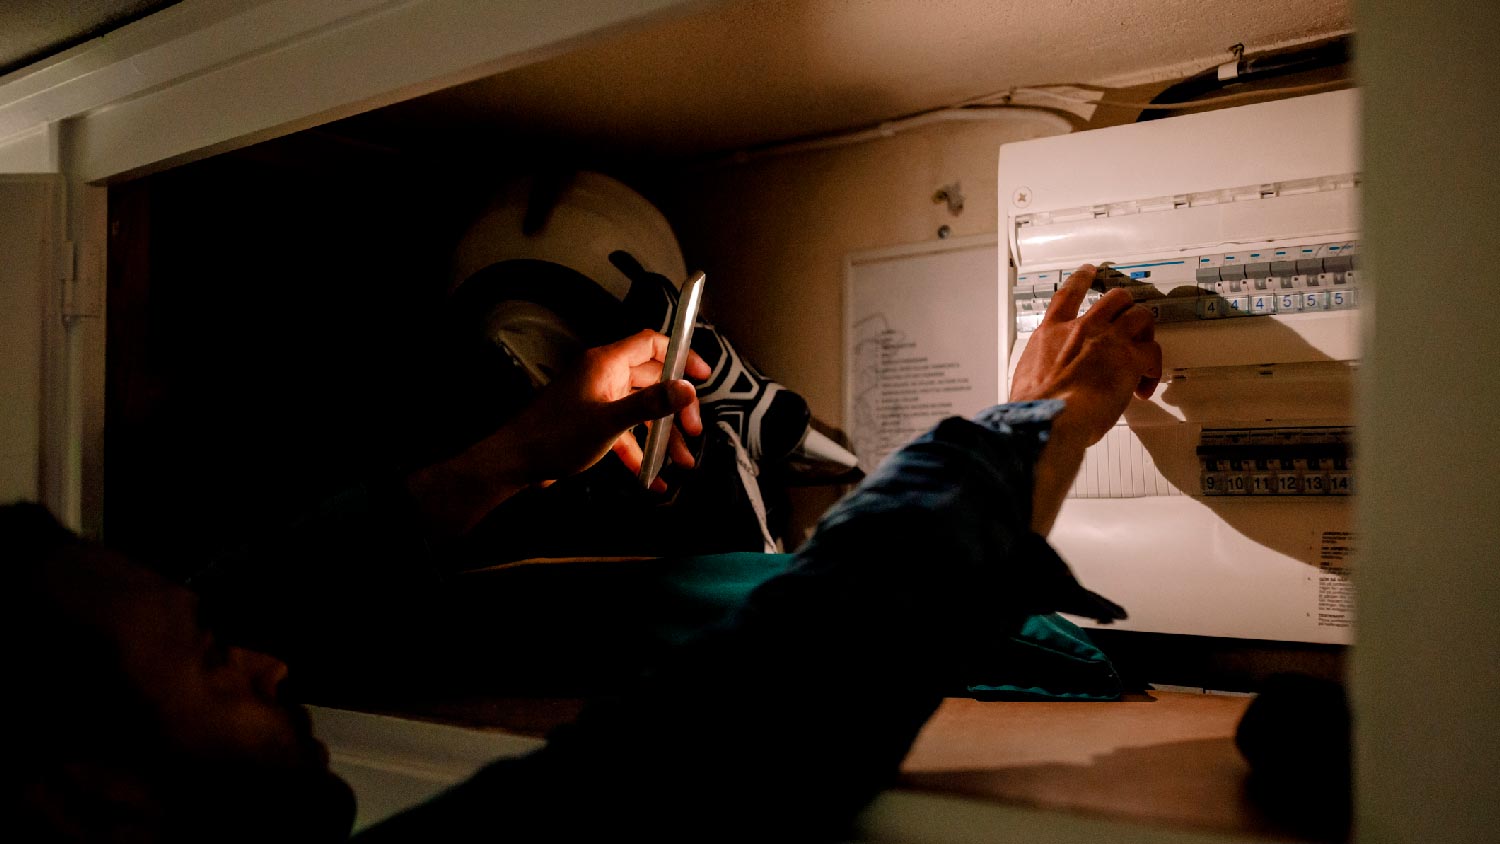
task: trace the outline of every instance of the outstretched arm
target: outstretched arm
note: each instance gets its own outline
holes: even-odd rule
[[[1127,290],[1117,288],[1106,293],[1085,314],[1078,313],[1095,275],[1095,267],[1086,264],[1070,275],[1056,294],[1042,322],[1032,336],[1014,372],[1010,400],[1062,399],[1067,405],[1054,422],[1049,440],[1035,467],[1031,529],[1041,536],[1047,535],[1082,462],[1085,449],[1104,436],[1124,412],[1132,394],[1144,400],[1152,395],[1162,375],[1161,349],[1154,339],[1154,320],[1147,309],[1134,304]]]
[[[658,384],[667,339],[647,330],[610,345],[588,351],[572,371],[549,385],[534,402],[501,428],[454,457],[413,472],[405,478],[362,484],[324,501],[310,516],[215,557],[188,581],[220,618],[220,625],[239,641],[291,659],[337,665],[352,661],[342,637],[347,630],[369,631],[393,627],[383,617],[403,617],[441,581],[434,546],[469,529],[501,502],[528,486],[543,485],[586,469],[614,450],[632,469],[640,465],[640,450],[629,429],[676,411],[680,431],[674,432],[670,456],[688,466],[694,461],[681,436],[702,432],[694,389],[685,381]],[[693,355],[686,372],[694,378],[707,377],[709,367]]]
[[[682,434],[697,436],[703,430],[694,387],[684,380],[659,383],[668,337],[648,329],[607,346],[590,349],[568,374],[548,385],[532,403],[506,425],[454,457],[414,472],[407,480],[407,489],[436,537],[462,534],[508,497],[530,486],[543,486],[591,467],[612,450],[631,471],[638,471],[643,456],[630,429],[676,412],[679,426],[671,438],[670,457],[688,467],[694,462]],[[694,353],[686,371],[692,378],[707,378],[710,368]],[[658,478],[652,487],[664,490],[665,484]]]
[[[894,782],[902,759],[943,696],[963,687],[969,669],[1030,615],[1059,611],[1110,621],[1125,617],[1123,609],[1080,585],[1027,519],[1037,499],[1052,517],[1085,448],[1111,427],[1134,391],[1149,395],[1160,369],[1147,313],[1131,314],[1129,300],[1106,297],[1097,310],[1073,320],[1092,273],[1073,276],[1054,317],[1018,371],[1017,403],[993,407],[971,420],[950,418],[896,452],[825,516],[788,571],[764,582],[731,614],[612,698],[596,700],[534,756],[495,764],[465,784],[366,833],[360,844],[417,840],[487,841],[499,821],[512,841],[595,840],[646,830],[656,842],[698,842],[707,832],[724,841],[849,840],[848,825],[875,794]]]

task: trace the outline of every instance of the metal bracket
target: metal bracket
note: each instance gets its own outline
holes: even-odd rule
[[[57,276],[61,284],[62,316],[65,321],[86,318],[96,318],[102,315],[103,305],[102,265],[98,249],[71,241],[63,241],[60,245],[57,257]]]
[[[964,199],[959,181],[939,188],[933,195],[933,203],[946,203],[949,213],[954,216],[958,216],[964,208]]]

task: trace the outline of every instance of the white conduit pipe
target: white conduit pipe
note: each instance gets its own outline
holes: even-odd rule
[[[1016,118],[1042,123],[1063,134],[1073,131],[1073,125],[1066,119],[1051,111],[1021,106],[1006,106],[993,108],[973,109],[951,108],[924,113],[897,120],[884,122],[874,127],[735,153],[727,158],[734,163],[742,163],[766,157],[819,150],[892,137],[898,133],[938,123],[955,122],[974,122]]]

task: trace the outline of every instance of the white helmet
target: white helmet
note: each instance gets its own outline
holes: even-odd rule
[[[603,332],[598,329],[617,317],[638,327],[670,325],[677,293],[687,278],[684,259],[668,220],[651,202],[616,178],[584,170],[556,183],[541,174],[524,176],[510,183],[466,231],[455,251],[449,290],[462,308],[474,307],[477,325],[538,388],[546,384]],[[712,325],[700,320],[692,343],[714,371],[699,391],[706,418],[728,425],[750,462],[791,456],[805,475],[818,468],[844,473],[856,466],[854,455],[810,427],[811,416],[803,397],[756,371]],[[616,302],[624,304],[635,280],[643,280],[632,307],[614,308]]]
[[[581,171],[560,185],[555,200],[534,177],[525,177],[510,184],[465,232],[455,252],[450,291],[483,268],[505,261],[527,259],[550,262],[572,269],[623,301],[632,281],[609,261],[608,256],[619,249],[630,253],[647,271],[662,275],[680,289],[687,274],[680,246],[665,216],[647,199],[618,180],[597,172]]]

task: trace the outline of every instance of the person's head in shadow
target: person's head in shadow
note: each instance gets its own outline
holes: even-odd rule
[[[275,658],[222,642],[204,621],[194,594],[155,572],[65,529],[41,505],[23,503],[0,506],[0,550],[13,581],[4,614],[12,626],[6,640],[12,672],[14,735],[9,774],[19,782],[20,841],[217,841],[338,841],[349,835],[354,807],[351,789],[329,771],[326,749],[313,738],[307,710],[280,697],[286,666]]]

